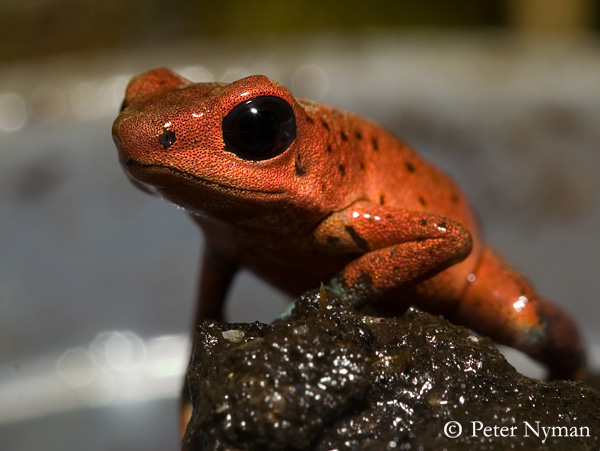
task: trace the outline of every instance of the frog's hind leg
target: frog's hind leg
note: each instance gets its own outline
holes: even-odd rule
[[[549,367],[549,379],[585,379],[587,375],[584,344],[578,328],[570,316],[556,305],[539,297],[531,284],[488,247],[483,253],[478,269],[469,278],[469,284],[453,318],[457,322],[482,332],[498,342],[518,349]]]
[[[316,241],[331,254],[358,256],[349,262],[328,282],[327,287],[360,308],[393,297],[397,293],[433,276],[467,258],[472,248],[472,237],[468,230],[461,224],[449,218],[432,213],[400,209],[391,209],[365,201],[357,201],[345,209],[333,213],[320,224],[315,233]]]

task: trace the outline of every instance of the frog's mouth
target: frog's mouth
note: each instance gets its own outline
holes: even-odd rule
[[[244,187],[240,187],[219,182],[198,176],[174,167],[158,164],[144,164],[132,159],[128,159],[122,163],[126,172],[136,186],[143,190],[152,194],[157,194],[174,187],[180,187],[182,184],[202,189],[208,189],[224,193],[231,193],[253,195],[282,196],[286,192],[283,190],[263,190]]]

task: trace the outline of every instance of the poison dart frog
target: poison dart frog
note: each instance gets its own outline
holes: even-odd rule
[[[325,282],[327,287],[361,308],[387,315],[403,312],[410,304],[468,327],[496,341],[516,348],[547,365],[550,378],[585,378],[585,352],[580,332],[571,317],[556,305],[540,297],[529,282],[484,242],[466,197],[448,176],[420,157],[406,143],[373,122],[329,106],[296,97],[279,84],[263,76],[252,76],[230,83],[194,83],[166,69],[157,69],[135,77],[128,85],[122,110],[111,129],[123,168],[134,184],[183,208],[202,229],[205,238],[196,323],[208,318],[221,320],[224,300],[235,273],[242,266],[285,292],[296,296]]]

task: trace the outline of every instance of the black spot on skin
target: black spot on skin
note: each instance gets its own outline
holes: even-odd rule
[[[295,160],[295,170],[297,175],[301,176],[306,174],[306,172],[305,168],[302,167],[300,160],[300,155],[297,155],[296,159]]]
[[[406,161],[405,166],[408,172],[413,173],[415,172],[415,168],[413,164],[409,162],[407,162]]]
[[[341,163],[338,167],[339,171],[343,177],[345,174],[345,166],[342,164]]]
[[[331,145],[327,145],[327,152],[331,153],[332,152],[332,148]]]
[[[427,225],[427,220],[423,219],[420,221],[420,225],[425,226]]]
[[[339,242],[341,240],[337,237],[333,236],[327,236],[327,240],[328,244],[335,244]]]
[[[341,131],[341,137],[342,141],[347,141],[348,139],[348,138],[344,131]]]
[[[446,222],[442,222],[438,224],[439,229],[440,228],[447,229],[447,224]]]
[[[450,198],[452,203],[455,204],[455,205],[459,203],[459,198],[456,192],[452,192],[451,196]]]
[[[355,229],[351,226],[346,226],[345,228],[348,233],[358,247],[363,250],[367,252],[369,251],[369,247],[367,241],[358,234]]]
[[[311,116],[307,115],[306,118],[309,123],[314,124],[314,120]]]
[[[324,183],[321,188],[323,193],[324,192],[327,190],[327,187]]]
[[[320,121],[322,125],[325,129],[329,131],[330,129],[328,123],[322,119]]]
[[[384,205],[385,203],[385,196],[382,194],[381,193],[379,201],[380,205]]]
[[[372,145],[374,150],[377,151],[379,150],[379,147],[378,142],[376,138],[372,138],[371,141]]]
[[[360,141],[363,137],[360,131],[356,131],[355,134],[356,139]]]
[[[365,166],[363,162],[360,162],[359,165],[360,169],[363,170],[365,169]]]
[[[426,206],[426,202],[424,198],[420,196],[418,199],[420,204],[423,206]]]

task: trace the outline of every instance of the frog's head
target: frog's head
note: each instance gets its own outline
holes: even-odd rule
[[[307,140],[315,139],[300,131],[307,120],[305,111],[285,88],[264,76],[251,76],[229,84],[215,83],[193,83],[166,69],[157,69],[135,77],[128,85],[121,113],[114,123],[112,131],[123,168],[138,187],[165,198],[195,214],[217,216],[218,211],[234,209],[249,205],[263,205],[297,197],[299,188],[298,178],[302,171],[298,166],[298,148],[307,148]]]

